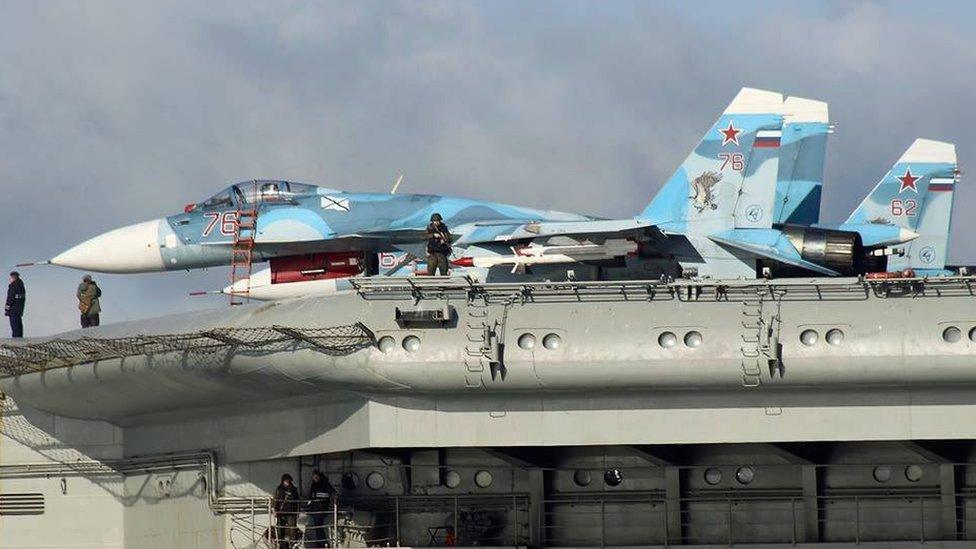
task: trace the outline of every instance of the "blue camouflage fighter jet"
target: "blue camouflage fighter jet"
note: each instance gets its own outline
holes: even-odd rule
[[[721,278],[753,278],[769,265],[833,275],[848,274],[859,268],[865,249],[903,243],[919,236],[901,226],[854,219],[838,228],[812,226],[819,216],[819,200],[826,135],[829,131],[824,103],[784,96],[774,92],[743,88],[649,205],[634,218],[614,220],[465,199],[435,196],[350,193],[287,181],[264,180],[235,184],[203,202],[188,206],[182,214],[118,229],[88,240],[50,260],[52,264],[103,272],[143,272],[197,268],[229,264],[240,212],[255,211],[254,261],[271,260],[270,284],[336,277],[379,273],[366,265],[378,254],[422,255],[429,215],[441,212],[452,232],[456,249],[454,266],[484,273],[511,268],[513,274],[533,265],[625,261],[625,267],[609,277],[694,276]]]
[[[232,185],[203,202],[188,205],[182,213],[113,230],[83,242],[51,259],[51,264],[89,271],[116,273],[134,273],[203,268],[229,264],[241,212],[254,211],[256,223],[252,261],[323,254],[408,251],[421,255],[431,214],[440,213],[455,235],[476,232],[485,224],[539,221],[578,221],[594,219],[583,215],[521,207],[485,201],[429,195],[376,193],[351,193],[307,184],[274,180],[257,180]]]

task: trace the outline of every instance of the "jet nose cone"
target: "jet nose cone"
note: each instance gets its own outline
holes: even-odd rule
[[[51,259],[51,264],[83,270],[108,273],[132,273],[162,271],[164,266],[159,246],[159,238],[161,219],[157,219],[124,227],[107,232],[83,242]]]

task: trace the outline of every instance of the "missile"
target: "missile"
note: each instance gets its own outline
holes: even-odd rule
[[[272,283],[272,272],[270,268],[253,273],[249,279],[238,280],[234,284],[226,286],[219,293],[229,295],[233,292],[236,296],[245,294],[251,299],[262,301],[274,301],[313,296],[328,296],[352,289],[351,285],[342,278],[317,279],[279,283]]]
[[[451,261],[452,265],[460,267],[468,267],[489,268],[500,265],[513,265],[512,273],[526,270],[525,268],[533,265],[571,263],[604,260],[636,254],[639,248],[638,244],[632,240],[620,239],[613,239],[601,244],[588,243],[582,244],[549,246],[543,245],[532,245],[520,248],[512,247],[512,255],[486,256],[467,256]]]

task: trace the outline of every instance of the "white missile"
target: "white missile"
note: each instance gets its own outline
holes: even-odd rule
[[[513,265],[512,272],[524,271],[526,267],[534,265],[550,264],[573,263],[611,259],[634,254],[638,252],[638,244],[634,241],[623,239],[608,240],[602,244],[587,243],[581,244],[548,246],[542,245],[532,245],[520,248],[512,248],[513,255],[485,256],[467,256],[452,261],[453,266],[488,268],[500,265]]]
[[[251,299],[262,301],[275,301],[302,297],[323,296],[333,295],[351,288],[348,284],[342,283],[343,278],[321,279],[272,284],[271,269],[269,268],[254,273],[247,279],[238,280],[233,284],[222,289],[220,293],[230,295],[233,289],[235,295],[246,295]]]

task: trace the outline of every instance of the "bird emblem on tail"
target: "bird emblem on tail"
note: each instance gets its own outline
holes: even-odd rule
[[[718,206],[714,201],[714,194],[712,190],[722,178],[722,174],[710,171],[706,171],[694,179],[691,183],[693,195],[689,197],[692,201],[693,206],[699,213],[707,209],[715,210]]]

